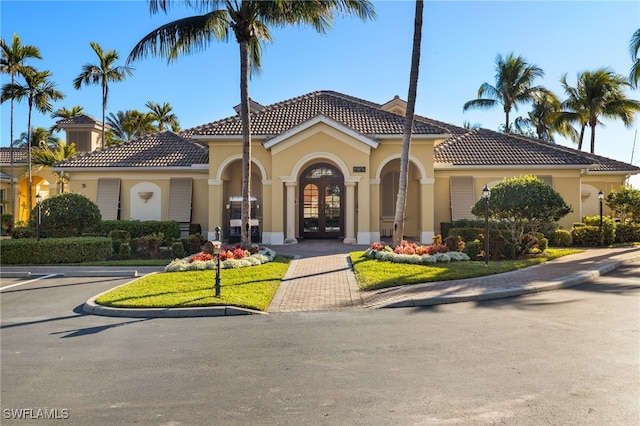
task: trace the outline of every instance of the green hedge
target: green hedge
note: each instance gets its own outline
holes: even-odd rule
[[[13,264],[48,264],[79,263],[91,261],[102,261],[110,259],[112,255],[112,239],[100,237],[74,237],[57,239],[51,238],[38,240],[31,238],[4,240],[0,241],[0,263],[4,265]]]
[[[614,218],[607,216],[603,216],[602,220],[603,242],[605,245],[609,245],[615,242],[616,227],[616,223]],[[600,224],[600,216],[584,216],[583,219],[583,223],[588,226],[595,226],[599,228]]]
[[[180,238],[180,229],[178,223],[174,221],[137,221],[115,220],[107,220],[101,222],[101,234],[105,236],[115,230],[123,230],[128,231],[132,240],[145,236],[153,234],[158,234],[162,233],[167,241],[172,241]]]
[[[615,243],[640,242],[640,224],[626,223],[628,224],[617,224],[616,229]]]
[[[599,226],[579,226],[572,228],[571,235],[573,245],[576,246],[593,247],[602,245],[602,239],[600,230]]]

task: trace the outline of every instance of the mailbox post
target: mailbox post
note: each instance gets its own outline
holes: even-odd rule
[[[213,254],[216,258],[217,265],[216,269],[215,288],[215,297],[220,297],[221,286],[220,281],[220,257],[222,249],[222,245],[220,239],[220,228],[219,226],[215,228],[216,236],[216,240],[212,241],[213,247]]]

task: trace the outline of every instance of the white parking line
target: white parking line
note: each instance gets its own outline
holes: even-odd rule
[[[4,287],[0,288],[0,292],[10,288],[26,284],[44,279],[45,279],[58,276],[63,276],[60,274],[50,274],[38,278],[18,283]]]

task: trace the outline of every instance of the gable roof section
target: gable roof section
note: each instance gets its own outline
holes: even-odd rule
[[[208,148],[193,141],[187,140],[170,131],[166,131],[145,136],[139,139],[111,146],[103,150],[99,150],[79,155],[71,159],[56,163],[54,169],[83,168],[149,167],[155,168],[168,167],[190,167],[194,165],[208,165]]]
[[[56,126],[63,128],[67,126],[76,126],[81,125],[85,127],[87,126],[85,125],[102,127],[102,122],[94,117],[84,114],[68,118],[64,118],[56,122]],[[111,129],[111,126],[105,122],[105,129]]]
[[[593,166],[597,161],[575,150],[550,143],[517,135],[501,133],[485,129],[479,128],[453,137],[438,145],[434,149],[435,166],[459,166],[463,167],[474,166],[570,166],[586,168]]]
[[[381,105],[332,91],[318,91],[280,102],[267,106],[251,115],[251,125],[252,135],[257,136],[271,137],[279,135],[308,121],[320,115],[324,116],[360,134],[369,136],[392,135],[402,135],[404,117],[382,110]],[[241,118],[237,115],[231,117],[196,127],[184,132],[188,136],[222,136],[241,135]],[[413,133],[417,135],[440,135],[449,133],[447,129],[417,115],[414,124]]]

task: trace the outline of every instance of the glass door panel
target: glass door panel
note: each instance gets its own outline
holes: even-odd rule
[[[319,219],[319,214],[320,210],[319,205],[318,187],[314,184],[308,184],[304,186],[303,195],[303,229],[305,233],[313,233],[318,232],[320,228]]]

